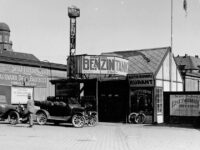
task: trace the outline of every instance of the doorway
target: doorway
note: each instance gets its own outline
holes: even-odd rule
[[[125,122],[128,108],[128,85],[126,81],[124,80],[119,80],[117,81],[106,81],[100,82],[99,87],[99,121],[104,122]]]

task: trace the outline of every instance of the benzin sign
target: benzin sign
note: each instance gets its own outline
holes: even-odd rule
[[[97,55],[99,56],[79,56],[79,65],[77,66],[80,73],[87,74],[113,74],[126,76],[128,72],[128,61],[129,60],[118,57],[110,56]]]

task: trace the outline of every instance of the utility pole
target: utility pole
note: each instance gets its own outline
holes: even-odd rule
[[[68,7],[68,15],[70,19],[70,53],[68,59],[68,65],[67,63],[68,69],[68,74],[69,78],[71,78],[75,77],[75,72],[76,74],[75,69],[76,69],[75,66],[75,57],[74,57],[76,53],[76,18],[80,16],[80,9],[74,6],[70,7]]]

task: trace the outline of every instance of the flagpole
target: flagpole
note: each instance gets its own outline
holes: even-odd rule
[[[173,44],[173,0],[171,0],[171,50],[172,52]]]

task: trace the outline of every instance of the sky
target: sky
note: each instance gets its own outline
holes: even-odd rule
[[[200,56],[200,0],[187,0],[187,15],[183,7],[183,0],[173,0],[173,21],[171,21],[171,0],[0,0],[0,22],[4,22],[10,27],[11,33],[10,39],[13,43],[13,50],[16,52],[30,53],[34,55],[42,61],[45,60],[56,63],[66,64],[66,59],[69,54],[69,38],[70,20],[68,16],[68,7],[74,5],[80,9],[80,16],[77,20],[76,47],[76,54],[85,54],[98,55],[103,52],[107,52],[129,50],[134,50],[150,48],[167,47],[171,45],[171,22],[173,27],[173,44],[172,51],[175,56],[180,55],[182,56],[186,54],[193,56],[198,55]]]

